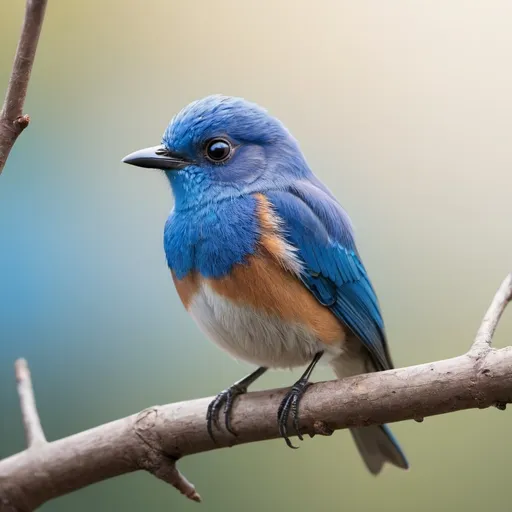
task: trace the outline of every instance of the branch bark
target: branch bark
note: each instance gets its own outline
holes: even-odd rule
[[[27,0],[24,20],[5,99],[0,115],[0,174],[1,174],[12,147],[23,130],[28,126],[30,119],[28,115],[23,115],[23,108],[35,55],[44,17],[47,0]]]
[[[191,499],[199,501],[199,496],[192,485],[178,472],[175,462],[184,456],[233,445],[278,438],[276,411],[287,389],[279,389],[246,394],[238,399],[234,409],[233,426],[238,434],[236,438],[223,431],[218,433],[216,444],[208,437],[205,420],[206,410],[211,398],[151,407],[139,413],[54,442],[37,445],[0,462],[0,511],[30,511],[51,499],[114,476],[143,469],[170,483]],[[467,354],[450,359],[398,369],[316,384],[309,389],[301,403],[301,430],[308,435],[330,435],[334,430],[413,419],[421,421],[424,417],[472,408],[503,407],[512,401],[512,346],[498,350],[490,348],[491,340],[501,315],[512,298],[512,273],[503,282],[486,314],[472,346]]]

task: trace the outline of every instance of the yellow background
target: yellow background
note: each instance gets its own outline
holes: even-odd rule
[[[251,368],[232,360],[207,341],[183,310],[172,285],[162,249],[162,226],[173,202],[166,181],[159,172],[139,170],[119,163],[124,154],[157,143],[170,117],[188,102],[213,92],[241,96],[263,105],[286,124],[299,140],[311,166],[346,207],[356,226],[359,246],[380,297],[395,362],[400,366],[447,358],[467,350],[493,293],[511,267],[512,113],[512,3],[508,0],[412,0],[304,1],[280,0],[238,1],[90,0],[86,2],[50,0],[26,105],[33,122],[17,142],[0,183],[0,458],[24,448],[13,375],[14,358],[26,356],[32,369],[42,421],[51,440],[133,413],[150,405],[216,394]],[[366,473],[347,432],[303,442],[296,452],[277,440],[198,455],[181,461],[181,468],[203,496],[203,506],[188,502],[173,489],[143,473],[124,476],[82,490],[43,506],[45,512],[198,510],[215,511],[482,511],[510,511],[511,416],[493,409],[456,413],[392,426],[413,467],[407,473],[389,467],[376,479]],[[22,18],[24,1],[0,3],[0,90],[6,85]],[[275,372],[261,379],[255,388],[290,385],[299,373]],[[498,330],[496,346],[512,342],[512,311],[508,312]],[[327,369],[316,371],[315,380],[332,378]]]

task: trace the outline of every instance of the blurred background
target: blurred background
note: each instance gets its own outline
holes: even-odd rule
[[[132,150],[158,143],[169,119],[186,103],[213,92],[241,96],[263,105],[286,124],[299,140],[311,166],[336,195],[354,220],[360,248],[380,297],[395,363],[402,366],[451,357],[467,350],[495,290],[511,268],[512,106],[512,4],[507,0],[361,1],[218,0],[213,4],[201,1],[127,0],[68,2],[50,0],[26,105],[33,122],[16,143],[0,182],[0,458],[25,448],[13,373],[14,359],[26,356],[32,369],[39,409],[47,437],[53,440],[138,411],[150,405],[213,395],[246,373],[251,367],[231,360],[204,337],[183,310],[166,267],[162,244],[163,225],[173,201],[164,176],[119,163]],[[303,442],[299,451],[291,451],[279,440],[187,457],[180,468],[197,486],[207,511],[358,511],[508,510],[512,416],[493,409],[450,414],[392,426],[413,466],[408,473],[389,467],[376,479],[367,474],[347,432]],[[103,482],[45,505],[44,512],[196,510],[198,506],[148,474],[138,473]],[[26,2],[17,0],[0,6],[0,93],[4,95]],[[274,372],[260,380],[254,389],[290,385],[300,372]],[[512,342],[512,312],[508,310],[496,336],[497,347]],[[332,378],[327,368],[315,372],[316,381]]]

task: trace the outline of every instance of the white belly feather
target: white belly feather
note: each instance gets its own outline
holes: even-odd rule
[[[274,368],[290,368],[309,364],[317,352],[324,350],[326,355],[321,359],[329,361],[338,356],[343,352],[341,339],[338,346],[326,345],[320,342],[307,326],[282,321],[279,317],[258,311],[248,306],[239,306],[218,294],[203,282],[190,304],[189,311],[202,330],[218,345],[234,357],[259,366]]]

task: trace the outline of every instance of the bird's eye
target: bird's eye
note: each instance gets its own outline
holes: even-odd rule
[[[220,138],[210,139],[206,145],[206,155],[209,160],[215,163],[220,163],[224,162],[229,159],[232,154],[233,150],[232,146],[229,141]]]

